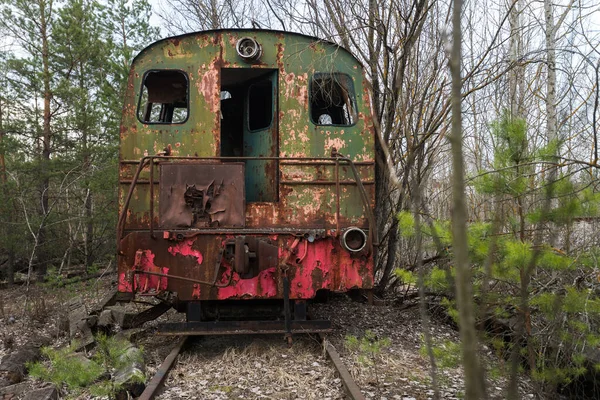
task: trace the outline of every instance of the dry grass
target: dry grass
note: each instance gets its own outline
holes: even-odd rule
[[[213,337],[203,338],[184,353],[171,373],[166,385],[166,389],[159,399],[289,399],[344,399],[340,379],[335,377],[333,367],[323,358],[320,344],[311,338],[297,336],[292,347],[288,348],[280,336],[252,337],[247,335],[238,337]]]

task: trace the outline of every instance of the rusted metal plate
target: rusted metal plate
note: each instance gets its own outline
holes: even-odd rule
[[[244,165],[240,163],[214,164],[186,163],[163,163],[161,166],[159,208],[160,223],[159,227],[167,229],[188,228],[225,227],[244,227],[245,221]]]
[[[121,250],[123,254],[119,258],[119,292],[136,292],[150,294],[158,294],[165,290],[177,292],[181,300],[191,300],[199,298],[201,291],[201,285],[192,282],[172,279],[160,276],[137,273],[147,271],[171,275],[187,277],[193,279],[212,282],[215,278],[214,272],[219,256],[219,251],[225,238],[221,236],[202,236],[187,238],[177,241],[159,238],[153,240],[148,232],[135,232],[127,235],[121,242]],[[135,262],[141,252],[143,256],[143,262]],[[221,272],[218,278],[223,277]]]
[[[251,275],[237,272],[231,259],[221,255],[221,251],[234,237],[228,234],[198,235],[178,241],[159,237],[152,239],[148,232],[135,232],[127,235],[122,242],[123,255],[119,259],[119,291],[126,292],[158,293],[162,290],[175,291],[181,301],[202,300],[250,299],[282,299],[283,287],[280,265],[285,265],[290,282],[290,299],[312,299],[320,289],[342,292],[356,288],[373,288],[373,257],[365,253],[352,254],[342,248],[340,240],[332,237],[316,238],[299,238],[289,235],[255,236],[256,240],[274,242],[279,250],[275,261],[271,250],[261,250],[256,244],[256,252],[261,260],[260,251],[264,252],[266,261],[258,261],[258,269]],[[143,271],[161,271],[165,276],[146,275]],[[183,277],[187,280],[171,278],[167,276]],[[141,252],[145,261],[139,262]],[[206,284],[217,280],[215,285]]]

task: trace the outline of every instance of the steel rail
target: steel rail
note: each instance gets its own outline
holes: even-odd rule
[[[326,338],[325,334],[321,333],[319,335],[322,341],[328,357],[332,362],[342,381],[347,396],[352,400],[366,400],[360,389],[352,377],[350,373],[342,361],[336,349]]]
[[[158,390],[162,387],[162,385],[174,363],[184,346],[187,340],[188,336],[183,336],[165,359],[143,392],[137,400],[153,400],[157,394]]]
[[[360,389],[344,364],[335,348],[326,338],[325,333],[318,333],[321,339],[328,357],[333,364],[342,382],[345,392],[349,399],[354,400],[366,400]],[[165,359],[138,399],[139,400],[153,400],[158,393],[175,362],[178,356],[181,352],[189,336],[183,336]]]

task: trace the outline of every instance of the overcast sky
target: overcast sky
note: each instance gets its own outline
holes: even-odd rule
[[[153,26],[158,26],[161,30],[161,36],[165,36],[166,34],[162,28],[162,25],[161,20],[158,15],[159,9],[160,11],[160,6],[161,0],[149,0],[149,2],[152,6],[152,15],[150,21]]]

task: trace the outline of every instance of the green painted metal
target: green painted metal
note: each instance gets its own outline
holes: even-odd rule
[[[121,180],[120,194],[121,208],[129,186],[127,180],[138,167],[133,162],[144,156],[160,153],[170,146],[172,156],[219,156],[221,151],[220,120],[220,68],[260,68],[277,70],[277,92],[275,97],[278,101],[276,119],[278,155],[282,157],[329,157],[334,149],[357,162],[363,162],[358,170],[365,181],[374,181],[374,136],[369,104],[369,94],[361,65],[350,53],[336,45],[298,34],[269,31],[241,30],[224,30],[195,33],[159,41],[142,51],[133,62],[129,79],[121,128]],[[276,166],[273,177],[280,179],[278,201],[270,204],[247,204],[247,226],[298,226],[316,228],[335,228],[336,198],[336,185],[295,184],[289,185],[281,182],[288,180],[296,181],[335,180],[335,168],[312,165],[289,165],[281,162]],[[139,121],[137,112],[144,72],[152,69],[177,69],[186,73],[189,81],[189,118],[182,124],[144,124]],[[309,116],[309,85],[311,76],[317,72],[336,72],[347,74],[352,80],[355,90],[358,118],[353,126],[320,126],[313,123]],[[356,225],[366,227],[367,223],[358,188],[354,185],[341,185],[340,191],[341,226]],[[149,225],[150,185],[138,184],[132,197],[126,222],[126,229],[146,229]],[[253,64],[246,63],[236,54],[235,45],[241,37],[252,37],[262,45],[263,54],[259,61]],[[154,186],[154,210],[158,210],[159,185]],[[340,180],[349,179],[351,174],[344,168],[340,168]],[[374,184],[365,187],[374,206]],[[141,180],[149,179],[149,166],[140,175]],[[158,223],[158,216],[156,211],[154,217]]]
[[[244,148],[243,155],[251,157],[278,157],[277,144],[278,122],[275,114],[277,110],[277,89],[278,85],[277,78],[277,70],[269,73],[267,77],[262,78],[261,83],[268,82],[270,85],[270,89],[272,102],[270,123],[266,126],[261,128],[253,129],[249,120],[250,116],[250,112],[245,114],[246,120],[244,124]],[[255,160],[248,160],[246,164],[245,186],[246,190],[246,202],[268,201],[271,202],[277,201],[277,171],[278,162],[274,160],[265,161]],[[259,83],[253,83],[249,88],[247,102],[249,108],[251,107],[251,103],[257,100],[252,98],[254,90]]]

